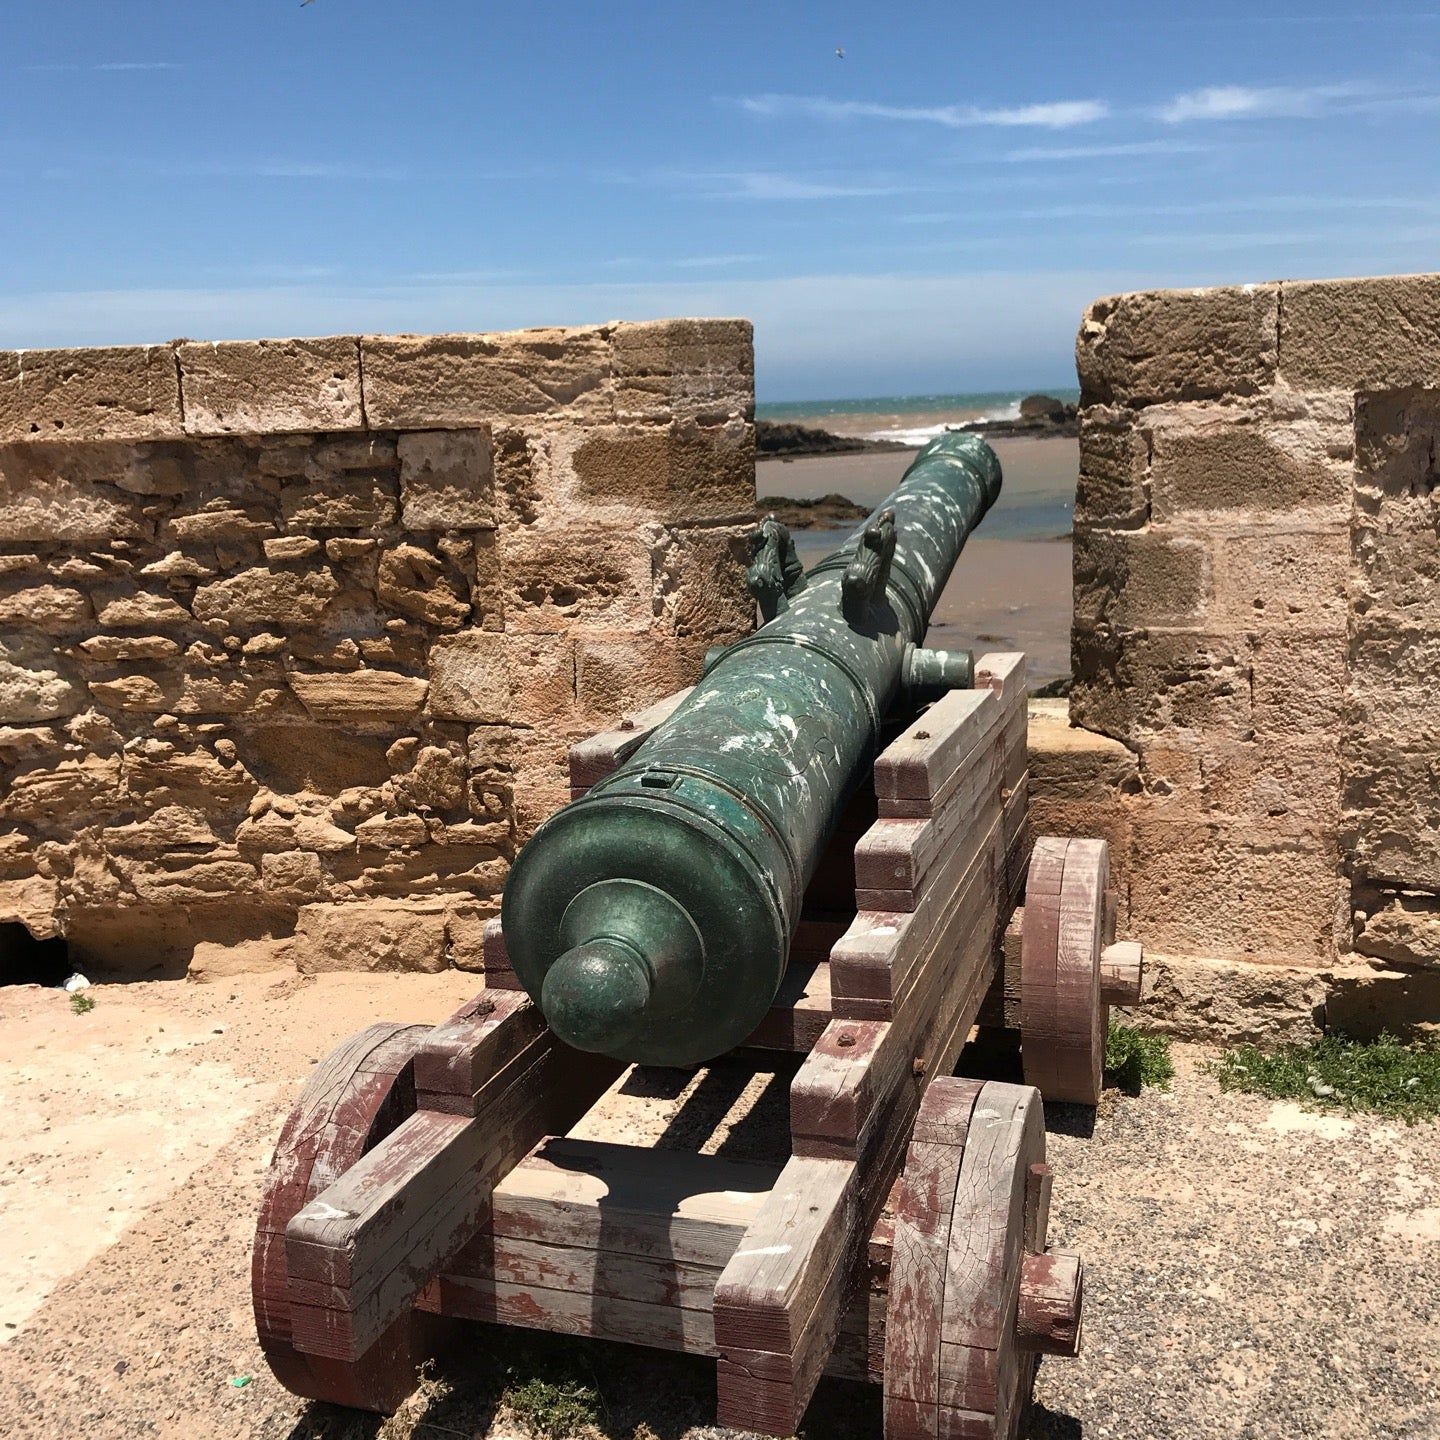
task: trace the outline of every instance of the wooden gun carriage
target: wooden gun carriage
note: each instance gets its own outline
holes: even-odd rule
[[[258,1335],[275,1374],[294,1393],[384,1413],[411,1392],[440,1318],[481,1320],[715,1356],[720,1423],[781,1436],[794,1432],[823,1372],[882,1384],[887,1437],[1011,1436],[1017,1428],[1039,1354],[1074,1355],[1080,1343],[1081,1261],[1046,1247],[1050,1187],[1041,1098],[1093,1105],[1099,1097],[1108,1004],[1139,1000],[1140,947],[1111,944],[1104,843],[1028,838],[1024,656],[981,656],[972,688],[951,691],[898,732],[878,758],[812,882],[778,999],[739,1056],[769,1049],[803,1053],[789,1091],[789,1157],[776,1166],[566,1137],[627,1067],[562,1045],[513,977],[498,919],[487,926],[485,990],[437,1028],[376,1024],[339,1047],[316,1069],[284,1126],[268,1176],[252,1261]],[[571,779],[577,795],[622,763],[683,698],[683,692],[572,748]],[[956,1078],[951,1074],[976,1022],[1019,1030],[1026,1085]]]

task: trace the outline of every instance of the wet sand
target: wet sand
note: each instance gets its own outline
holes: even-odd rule
[[[1072,610],[1070,526],[1079,447],[1072,439],[997,439],[992,442],[1005,471],[1001,497],[968,544],[942,596],[931,627],[929,642],[951,648],[1022,649],[1030,656],[1029,679],[1033,688],[1069,673],[1069,638]],[[757,494],[812,498],[835,492],[866,506],[876,505],[894,486],[915,455],[911,451],[763,461],[757,464]],[[807,567],[820,558],[847,532],[842,529],[796,531],[797,546]]]

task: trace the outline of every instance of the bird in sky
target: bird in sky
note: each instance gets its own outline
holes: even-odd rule
[[[845,58],[845,51],[843,47],[836,47],[835,54],[837,59],[844,60]],[[310,3],[310,0],[304,0],[304,3]]]

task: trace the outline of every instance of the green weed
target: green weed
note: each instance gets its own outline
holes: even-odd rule
[[[1304,1044],[1288,1044],[1268,1054],[1249,1044],[1220,1055],[1213,1067],[1222,1089],[1246,1091],[1272,1098],[1300,1100],[1310,1107],[1371,1112],[1412,1122],[1440,1116],[1440,1043],[1405,1044],[1389,1034],[1367,1042],[1329,1035]]]
[[[74,1014],[81,1015],[88,1013],[95,1008],[95,999],[87,993],[81,991],[70,994],[70,1006]]]
[[[1174,1077],[1169,1038],[1165,1035],[1146,1033],[1132,1026],[1111,1019],[1108,1031],[1105,1060],[1105,1077],[1107,1082],[1134,1096],[1145,1087],[1168,1089]]]

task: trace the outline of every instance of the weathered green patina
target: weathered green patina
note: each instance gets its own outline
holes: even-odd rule
[[[755,533],[749,578],[767,622],[756,634],[713,655],[695,691],[619,770],[544,823],[516,861],[503,901],[503,928],[514,969],[556,1033],[572,1045],[644,1064],[702,1063],[743,1041],[769,1009],[779,985],[805,888],[851,792],[874,760],[885,715],[901,696],[912,706],[970,678],[967,658],[918,649],[931,613],[966,539],[1000,492],[1001,465],[979,437],[947,433],[923,449],[891,496],[836,552],[803,576],[787,531],[771,518]]]

